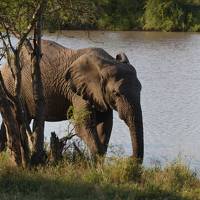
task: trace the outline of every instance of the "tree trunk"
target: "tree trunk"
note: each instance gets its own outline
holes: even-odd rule
[[[42,24],[41,13],[40,16],[36,24],[34,32],[34,41],[33,39],[34,50],[32,60],[32,80],[33,94],[35,105],[35,112],[36,114],[33,125],[33,136],[32,134],[33,147],[32,152],[33,152],[31,160],[31,164],[35,165],[41,163],[45,161],[44,140],[44,135],[45,105],[45,101],[43,91],[43,86],[41,76],[40,64],[41,56],[41,22]]]
[[[7,145],[11,155],[11,159],[15,165],[20,166],[26,167],[28,164],[28,152],[23,150],[23,147],[21,143],[21,133],[20,129],[19,122],[17,119],[16,105],[12,103],[6,94],[5,89],[5,88],[1,74],[0,75],[0,109],[4,123],[6,129],[7,139]]]
[[[4,151],[6,148],[7,139],[6,134],[6,130],[3,120],[1,125],[0,132],[0,152]]]
[[[14,90],[15,94],[14,93],[16,112],[16,116],[18,123],[19,128],[21,145],[20,144],[21,150],[22,162],[26,164],[23,165],[27,165],[28,162],[29,164],[29,156],[30,152],[28,140],[28,133],[30,136],[31,131],[27,121],[26,110],[25,112],[24,104],[21,98],[21,69],[20,58],[19,53],[20,55],[20,49],[17,48],[15,51],[14,58],[13,73],[14,71],[14,82],[15,86]]]
[[[27,166],[29,162],[30,155],[28,139],[28,135],[32,137],[33,145],[32,143],[33,149],[31,160],[33,162],[30,164],[36,164],[41,163],[44,157],[44,106],[45,106],[44,102],[43,89],[42,85],[40,68],[41,50],[41,25],[42,21],[41,18],[45,8],[47,4],[47,0],[41,0],[36,9],[32,17],[32,20],[23,35],[19,34],[11,24],[9,24],[5,21],[2,22],[4,29],[5,27],[6,36],[4,36],[0,31],[0,35],[4,45],[7,56],[8,63],[10,67],[14,80],[14,97],[10,97],[5,87],[1,74],[0,75],[0,109],[5,126],[6,130],[7,140],[9,150],[10,149],[14,162],[18,165]],[[32,135],[31,130],[29,124],[27,120],[26,110],[24,107],[24,103],[21,97],[21,75],[20,50],[24,44],[30,51],[31,48],[32,62],[32,71],[33,93],[35,104],[35,108],[36,118],[34,122],[33,131]],[[13,47],[11,41],[10,36],[10,32],[19,39],[19,41],[16,48]],[[34,26],[34,35],[33,48],[27,37]],[[10,48],[14,54],[14,63],[9,62],[11,60],[9,56],[10,54]],[[7,44],[6,42],[6,38],[7,38]]]

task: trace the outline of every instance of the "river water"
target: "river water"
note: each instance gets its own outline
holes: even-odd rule
[[[196,169],[200,170],[200,79],[200,33],[171,33],[149,32],[100,32],[94,31],[90,32],[78,31],[70,31],[68,32],[61,32],[54,34],[45,34],[43,38],[53,40],[69,48],[102,47],[113,56],[122,51],[126,53],[130,61],[136,69],[142,85],[142,92],[141,101],[143,113],[145,147],[144,164],[147,166],[158,164],[164,165],[179,158],[189,165],[192,169]],[[114,124],[110,144],[121,151],[126,155],[131,155],[131,146],[129,132],[127,127],[118,117],[117,113],[114,114]],[[46,137],[48,138],[51,131],[56,131],[61,137],[65,132],[66,122],[61,122],[57,123],[46,123],[45,130]]]

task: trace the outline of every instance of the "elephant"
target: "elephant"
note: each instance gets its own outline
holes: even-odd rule
[[[120,119],[122,119],[129,128],[133,152],[132,157],[141,162],[143,161],[144,144],[143,139],[143,123],[141,106],[140,102],[141,84],[137,77],[136,69],[130,63],[125,53],[119,53],[115,58],[110,55],[102,48],[87,48],[75,50],[67,48],[55,42],[47,40],[41,40],[42,47],[41,70],[41,74],[44,92],[45,102],[45,121],[53,122],[58,121],[67,120],[66,112],[71,105],[77,110],[85,109],[90,112],[84,121],[81,125],[75,126],[77,135],[86,143],[92,155],[98,155],[102,156],[106,154],[111,134],[113,123],[113,110],[117,111]],[[29,120],[34,119],[35,115],[35,106],[32,93],[31,72],[31,58],[27,50],[23,48],[20,55],[22,70],[22,83],[21,94],[23,98]],[[14,82],[9,67],[5,64],[1,70],[5,85],[9,93],[13,96],[14,90]],[[5,134],[5,129],[3,123],[1,129],[1,135]]]

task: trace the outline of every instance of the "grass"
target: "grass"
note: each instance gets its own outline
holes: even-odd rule
[[[31,170],[10,167],[6,154],[0,155],[0,200],[58,200],[95,199],[100,200],[113,199],[118,200],[123,199],[138,200],[136,199],[146,200],[151,199],[170,200],[175,199],[188,200],[192,199],[193,200],[200,199],[200,181],[195,173],[190,171],[189,168],[180,163],[172,163],[164,168],[158,167],[150,168],[146,168],[136,165],[132,160],[124,158],[117,159],[113,159],[105,164],[99,164],[95,167],[82,161],[78,161],[72,164],[66,161],[61,162],[56,165],[51,165],[43,167],[39,167]]]

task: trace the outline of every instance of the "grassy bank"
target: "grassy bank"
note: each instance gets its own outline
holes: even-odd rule
[[[55,166],[40,167],[33,170],[25,170],[14,168],[9,165],[5,156],[1,156],[0,161],[0,199],[3,200],[19,200],[34,200],[77,199],[132,199],[171,199],[193,200],[200,199],[200,181],[196,176],[196,174],[192,172],[184,165],[175,163],[169,165],[163,169],[156,167],[147,169],[136,165],[130,160],[126,159],[116,159],[111,162],[104,165],[100,164],[95,168],[83,162],[77,162],[72,164],[67,162],[62,162]]]

